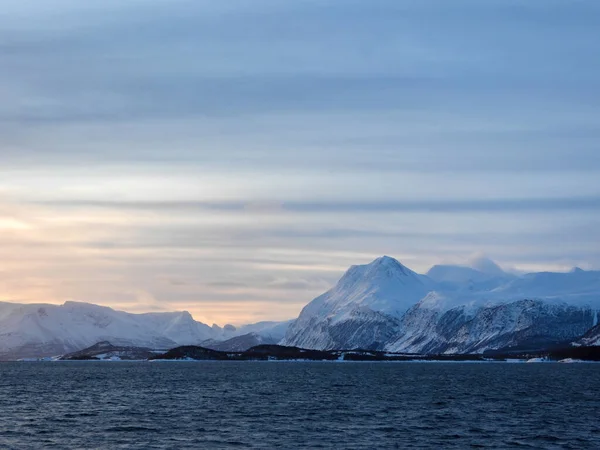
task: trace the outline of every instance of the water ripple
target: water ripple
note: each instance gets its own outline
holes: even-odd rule
[[[597,390],[600,385],[600,366],[583,364],[572,366],[554,364],[522,365],[485,364],[287,363],[220,362],[176,364],[70,362],[64,363],[0,363],[0,448],[20,449],[39,448],[189,449],[198,448],[475,448],[600,449],[600,401]]]

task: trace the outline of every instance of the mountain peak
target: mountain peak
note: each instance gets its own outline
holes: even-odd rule
[[[63,303],[62,307],[66,308],[75,309],[81,309],[94,310],[99,311],[99,310],[107,312],[115,310],[107,306],[98,305],[79,301],[68,300]]]
[[[469,267],[489,275],[494,275],[501,276],[505,275],[504,270],[497,264],[494,261],[483,255],[475,255],[469,262]]]
[[[367,264],[351,266],[339,282],[337,286],[350,291],[357,289],[357,283],[361,283],[364,289],[365,286],[387,286],[399,282],[402,286],[417,285],[422,288],[425,277],[416,273],[402,264],[394,258],[389,256],[382,256]]]
[[[374,271],[384,271],[388,273],[398,272],[405,276],[409,274],[409,269],[407,268],[394,258],[386,255],[384,255],[374,260],[366,266],[370,269],[369,272]]]

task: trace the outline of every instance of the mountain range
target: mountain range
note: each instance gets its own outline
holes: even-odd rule
[[[105,341],[117,346],[130,346],[157,349],[167,349],[182,345],[219,343],[237,337],[252,337],[265,343],[281,340],[286,331],[287,322],[262,322],[237,328],[229,324],[222,328],[216,325],[211,326],[195,321],[188,311],[175,312],[136,314],[120,311],[107,307],[80,302],[68,301],[61,305],[47,304],[23,304],[0,302],[0,360],[8,360],[54,356],[77,351]],[[248,340],[248,344],[256,345],[254,341]]]
[[[61,305],[0,303],[0,359],[6,360],[59,355],[74,352],[104,341],[113,345],[165,349],[186,345],[197,345],[223,351],[243,351],[261,344],[278,344],[318,350],[357,349],[426,354],[482,353],[488,350],[518,348],[538,348],[567,343],[578,345],[597,345],[600,341],[598,314],[600,310],[600,272],[575,269],[567,273],[544,272],[518,275],[505,272],[492,261],[482,258],[467,266],[447,265],[434,266],[427,274],[417,274],[392,257],[384,256],[364,265],[352,266],[333,288],[307,304],[297,319],[284,322],[261,322],[240,327],[207,325],[197,321],[187,312],[133,314],[101,306],[78,302],[67,302]]]
[[[568,273],[537,273],[518,275],[506,273],[492,261],[483,259],[476,262],[475,267],[451,266],[435,266],[425,276],[412,271],[393,258],[385,256],[365,265],[351,267],[334,287],[308,304],[289,328],[281,344],[316,349],[356,348],[411,353],[480,353],[486,350],[526,346],[538,347],[555,345],[576,340],[598,324],[598,312],[600,308],[600,272],[575,269]]]

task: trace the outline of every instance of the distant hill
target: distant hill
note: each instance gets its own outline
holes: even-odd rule
[[[148,348],[125,346],[116,346],[107,341],[103,341],[87,348],[79,351],[67,354],[61,357],[60,360],[140,360],[145,360],[150,358],[156,354],[156,352]]]

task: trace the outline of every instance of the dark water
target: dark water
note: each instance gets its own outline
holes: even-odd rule
[[[141,448],[355,448],[600,448],[600,364],[571,364],[322,363],[216,362],[166,363],[63,362],[59,363],[0,363],[0,448]]]

